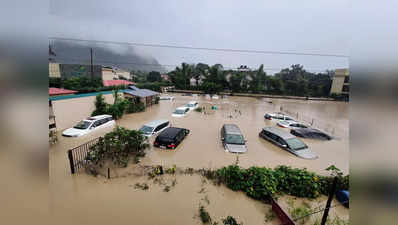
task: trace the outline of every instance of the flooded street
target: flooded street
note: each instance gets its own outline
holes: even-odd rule
[[[174,165],[183,168],[219,168],[235,162],[237,155],[224,151],[220,138],[220,129],[224,123],[233,123],[239,126],[247,142],[248,152],[239,156],[239,165],[243,167],[257,166],[266,167],[274,167],[278,165],[288,165],[327,175],[324,169],[333,164],[345,173],[349,172],[348,104],[340,102],[307,101],[242,97],[230,97],[226,99],[210,100],[202,96],[197,98],[175,94],[175,101],[163,100],[157,105],[147,108],[145,112],[126,115],[116,123],[130,129],[138,129],[145,123],[158,119],[168,119],[174,127],[188,128],[191,132],[175,150],[161,150],[150,146],[140,165],[163,165],[167,167]],[[199,204],[205,205],[211,216],[218,221],[223,217],[231,215],[246,224],[264,224],[264,215],[269,210],[269,206],[249,198],[243,192],[234,192],[222,186],[218,187],[202,181],[200,176],[194,175],[171,176],[165,177],[166,183],[176,178],[177,184],[168,192],[164,192],[161,186],[154,184],[145,177],[130,176],[112,179],[96,178],[82,172],[78,175],[71,176],[67,152],[71,148],[103,135],[112,129],[98,131],[80,138],[66,138],[59,135],[58,143],[50,147],[50,209],[57,224],[66,224],[72,221],[78,224],[162,224],[166,225],[187,224],[202,224],[197,217]],[[302,139],[319,158],[315,160],[302,159],[260,138],[258,134],[264,126],[276,126],[275,122],[263,119],[265,113],[279,111],[281,106],[286,110],[296,113],[306,121],[314,119],[314,123],[333,131],[335,139],[328,141]],[[186,117],[178,118],[170,117],[176,107],[184,105],[191,100],[199,100],[199,105],[207,107],[206,114],[192,111]],[[149,190],[138,190],[133,187],[137,182],[145,182],[149,184]],[[348,211],[341,206],[336,209],[344,218],[348,217]],[[218,108],[215,111],[209,108],[214,105]],[[326,198],[322,198],[322,204],[326,202]],[[199,194],[202,188],[206,190]],[[268,224],[278,224],[274,221]],[[207,198],[210,203],[202,199]],[[154,139],[150,138],[151,145]]]

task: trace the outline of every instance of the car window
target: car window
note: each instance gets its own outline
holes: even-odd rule
[[[286,139],[286,141],[287,143],[290,148],[290,149],[295,150],[299,150],[307,148],[306,144],[302,142],[302,141],[297,138],[288,138],[290,139]]]
[[[185,112],[188,112],[189,110],[189,108],[186,108]]]
[[[231,144],[239,144],[241,145],[245,143],[244,140],[243,136],[242,135],[234,134],[227,134],[225,138],[226,143]]]
[[[86,121],[81,121],[76,125],[75,124],[74,128],[79,129],[86,129],[93,123]]]
[[[102,124],[101,121],[102,120],[98,120],[94,122],[93,126],[96,127],[100,126]]]
[[[152,133],[153,129],[153,127],[145,126],[146,125],[143,126],[138,130],[145,134],[149,134]]]
[[[162,125],[162,124],[157,127],[156,128],[154,131],[155,132],[157,132],[163,128]]]

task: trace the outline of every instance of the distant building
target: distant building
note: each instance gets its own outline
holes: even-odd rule
[[[60,78],[61,76],[59,65],[58,63],[49,63],[49,77],[56,78]]]
[[[103,86],[107,87],[110,86],[119,86],[124,85],[126,86],[131,85],[135,85],[135,83],[130,81],[124,80],[103,80]]]
[[[132,85],[128,89],[123,91],[124,95],[125,98],[135,102],[140,102],[144,103],[145,106],[149,106],[154,104],[156,100],[156,97],[158,97],[160,93],[147,89],[140,89]]]
[[[68,95],[77,93],[77,91],[70,90],[59,88],[50,87],[49,90],[49,96],[55,96],[64,95]]]
[[[161,78],[166,81],[170,81],[170,78],[168,74],[161,74]]]
[[[331,88],[330,93],[331,94],[338,94],[349,95],[350,87],[350,82],[349,69],[336,69],[333,79]]]

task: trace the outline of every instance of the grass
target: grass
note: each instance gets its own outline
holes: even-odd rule
[[[203,108],[201,107],[199,107],[195,109],[193,110],[197,112],[202,112],[203,110]]]
[[[223,224],[226,225],[243,225],[243,223],[238,223],[234,217],[230,216],[227,217],[223,219],[222,220]]]
[[[297,224],[301,224],[302,225],[307,224],[310,218],[310,216],[305,216],[311,213],[311,209],[309,203],[305,202],[300,206],[295,207],[293,199],[290,199],[287,201],[288,205],[288,209],[290,216],[293,220],[296,220],[297,218],[301,218],[301,219],[297,220]],[[300,217],[304,217],[302,218]]]

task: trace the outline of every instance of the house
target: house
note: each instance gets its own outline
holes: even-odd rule
[[[159,93],[151,90],[145,89],[140,89],[135,86],[131,85],[128,89],[123,91],[124,95],[125,98],[135,102],[140,102],[144,103],[145,106],[149,106],[155,103],[156,101],[156,99],[159,95]]]
[[[77,91],[70,90],[59,88],[49,88],[49,96],[58,96],[71,95],[77,93]],[[49,100],[49,127],[50,131],[52,130],[56,130],[57,126],[56,125],[55,115],[52,102],[53,101]]]
[[[59,88],[50,87],[49,90],[49,96],[67,95],[74,94],[78,92],[76,91],[70,90]]]
[[[114,86],[118,86],[125,85],[123,86],[135,85],[135,83],[130,81],[124,80],[103,80],[103,84],[105,87]]]
[[[168,74],[161,74],[161,76],[162,80],[169,81],[170,81],[170,78]]]
[[[336,69],[335,73],[333,77],[332,85],[331,87],[330,94],[336,94],[349,95],[350,83],[349,69]]]

